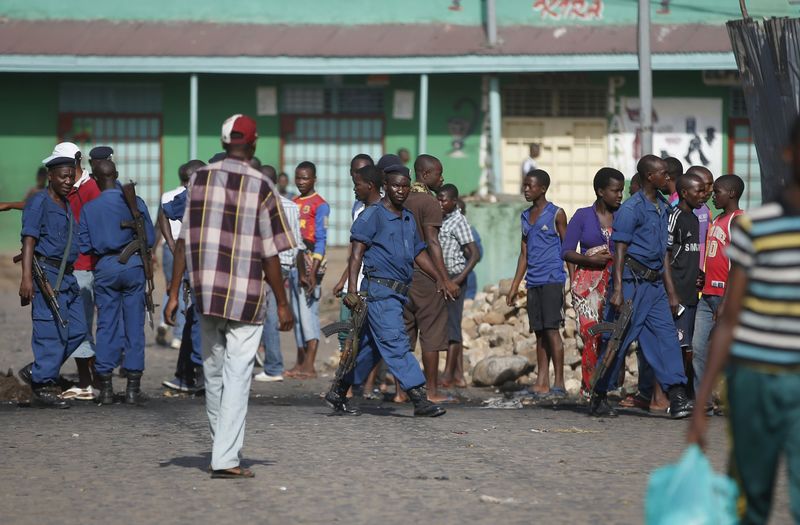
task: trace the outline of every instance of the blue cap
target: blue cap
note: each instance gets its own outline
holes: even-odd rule
[[[108,146],[98,146],[91,149],[89,154],[90,160],[108,160],[112,159],[114,153],[112,148]]]
[[[410,171],[402,162],[398,156],[393,154],[387,154],[382,156],[376,165],[380,169],[382,170],[384,174],[397,173],[410,178]]]
[[[70,166],[75,167],[76,163],[76,159],[68,157],[57,157],[50,160],[45,164],[46,168],[51,169],[56,167],[65,166]]]

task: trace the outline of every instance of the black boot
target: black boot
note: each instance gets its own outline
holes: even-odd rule
[[[596,417],[617,417],[618,415],[617,411],[608,403],[607,394],[605,393],[595,393],[591,398],[589,415]]]
[[[146,402],[147,398],[141,391],[140,385],[141,381],[142,373],[141,371],[132,371],[128,370],[126,376],[127,378],[127,382],[124,401],[127,404],[142,404]]]
[[[347,397],[346,394],[351,385],[344,384],[340,384],[332,388],[325,396],[325,402],[333,409],[336,414],[345,415],[360,416],[361,412],[357,407],[351,406]]]
[[[33,395],[31,401],[31,406],[39,408],[57,408],[64,409],[69,408],[69,404],[59,396],[60,390],[55,384],[33,384],[32,389]]]
[[[446,410],[442,407],[428,400],[426,387],[424,385],[408,389],[407,393],[414,406],[414,416],[427,417],[437,417],[445,414]]]
[[[29,364],[20,369],[18,373],[18,377],[26,384],[29,386],[32,386],[32,371],[33,363],[29,363]]]
[[[99,394],[97,398],[97,402],[104,405],[110,405],[114,403],[114,394],[112,380],[112,374],[96,374],[100,385]]]
[[[685,386],[683,385],[676,385],[669,388],[668,395],[670,402],[670,415],[672,419],[682,419],[690,416],[693,409],[693,402],[687,397]]]

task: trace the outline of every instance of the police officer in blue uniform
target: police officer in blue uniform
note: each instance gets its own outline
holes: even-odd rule
[[[32,404],[36,406],[67,408],[67,404],[59,397],[60,389],[56,384],[61,366],[84,339],[87,331],[82,300],[72,266],[78,255],[77,225],[66,197],[74,183],[76,159],[68,157],[49,158],[46,164],[49,182],[48,187],[29,198],[22,213],[22,278],[19,293],[23,307],[32,302],[32,348],[35,361],[20,372],[20,376],[31,384],[33,392]],[[66,326],[62,326],[47,303],[42,291],[33,279],[33,261],[35,257],[57,298],[59,315],[66,322]]]
[[[366,295],[367,316],[360,335],[360,345],[355,367],[344,380],[337,392],[330,392],[326,397],[327,403],[340,413],[359,414],[358,410],[348,405],[346,394],[351,385],[362,385],[381,357],[390,371],[414,403],[414,416],[437,417],[447,412],[428,400],[423,373],[412,352],[409,339],[404,329],[403,312],[413,274],[413,262],[431,275],[438,274],[425,249],[425,243],[419,238],[413,215],[402,207],[410,191],[410,172],[403,164],[384,167],[386,196],[375,204],[367,207],[356,220],[351,229],[351,242],[352,254],[348,262],[349,288],[343,304],[352,309],[360,304]],[[366,167],[359,171],[359,176],[373,183],[381,180],[381,174],[376,167]],[[363,263],[364,278],[361,287],[361,296],[357,292],[358,273]],[[436,287],[441,293],[444,284],[439,282]]]
[[[653,369],[655,376],[670,399],[670,416],[676,419],[690,416],[693,406],[686,393],[687,379],[685,375],[681,351],[673,316],[677,314],[679,300],[673,285],[667,253],[668,221],[671,208],[661,192],[667,185],[666,163],[655,155],[646,155],[638,162],[637,171],[640,177],[641,190],[623,203],[614,217],[612,239],[615,244],[613,279],[606,314],[607,320],[613,320],[614,310],[622,306],[623,301],[632,300],[632,318],[613,366],[597,385],[590,409],[592,416],[615,416],[616,412],[607,402],[606,395],[612,378],[617,378],[625,356],[625,350],[637,339],[646,359]]]
[[[93,166],[93,175],[101,191],[100,196],[85,205],[82,210],[78,232],[80,253],[94,254],[99,258],[95,267],[95,299],[98,313],[96,339],[96,371],[101,383],[99,401],[103,404],[112,404],[114,400],[112,381],[112,372],[117,365],[124,349],[124,360],[121,366],[126,370],[127,382],[124,402],[135,404],[144,400],[140,390],[140,382],[144,367],[145,277],[140,253],[136,253],[124,265],[119,260],[120,253],[134,238],[133,230],[121,227],[121,223],[132,220],[132,215],[117,184],[118,173],[113,162],[108,160],[99,160]],[[153,246],[155,239],[154,228],[144,201],[137,197],[138,208],[144,218],[148,246]]]

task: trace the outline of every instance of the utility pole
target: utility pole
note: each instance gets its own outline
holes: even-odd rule
[[[639,79],[640,119],[640,144],[642,156],[652,153],[653,149],[652,100],[653,99],[650,36],[650,0],[638,0],[638,45]]]

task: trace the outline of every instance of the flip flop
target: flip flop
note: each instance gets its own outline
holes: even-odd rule
[[[567,391],[563,388],[559,387],[552,387],[548,393],[546,397],[559,399],[566,398],[568,395]]]
[[[76,398],[83,393],[83,389],[76,386],[74,386],[62,392],[60,396],[62,400],[67,400]]]
[[[437,401],[430,401],[436,404],[457,404],[461,402],[459,399],[451,395],[448,395],[445,400]]]
[[[533,392],[529,390],[525,389],[521,391],[516,393],[515,393],[514,397],[521,399],[540,400],[546,399],[550,392]]]
[[[254,478],[255,474],[250,470],[245,468],[239,467],[234,467],[234,469],[238,469],[238,471],[231,469],[216,470],[212,470],[211,475],[211,479],[243,479]]]

